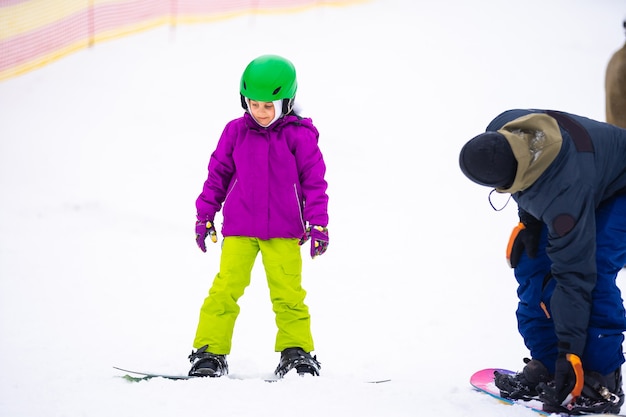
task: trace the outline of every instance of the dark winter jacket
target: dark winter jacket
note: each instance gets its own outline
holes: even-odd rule
[[[552,263],[552,273],[557,283],[551,302],[551,309],[561,352],[574,353],[581,357],[585,346],[591,306],[591,294],[596,282],[596,247],[595,210],[604,201],[616,195],[626,193],[626,130],[611,125],[568,113],[543,110],[509,110],[496,117],[488,126],[486,131],[497,131],[505,135],[519,164],[514,182],[509,189],[497,189],[498,192],[511,193],[520,209],[543,221],[548,227],[548,246],[547,253]]]

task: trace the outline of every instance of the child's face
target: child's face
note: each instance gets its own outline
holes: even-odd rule
[[[274,119],[275,115],[275,108],[273,102],[262,102],[251,100],[249,100],[250,111],[252,115],[258,123],[262,126],[266,126],[270,124]]]

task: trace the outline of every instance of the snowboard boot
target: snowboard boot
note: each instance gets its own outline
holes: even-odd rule
[[[585,381],[581,395],[569,408],[551,406],[550,404],[544,403],[543,410],[550,413],[565,413],[573,415],[594,414],[618,414],[624,402],[624,395],[622,384],[621,367],[612,373],[607,375],[602,375],[593,371],[585,371],[584,375]]]
[[[538,360],[524,358],[525,366],[522,371],[513,375],[503,374],[496,371],[494,381],[496,386],[500,391],[502,397],[511,399],[528,401],[537,397],[538,393],[536,389],[537,385],[542,382],[547,382],[552,379],[546,367]]]
[[[228,366],[225,355],[219,355],[207,352],[208,345],[205,345],[189,355],[189,359],[192,364],[192,367],[188,374],[189,376],[204,377],[219,377],[228,374]]]
[[[321,368],[321,364],[317,361],[316,356],[312,356],[300,348],[287,348],[281,352],[280,362],[274,373],[280,378],[281,378],[292,369],[295,368],[298,374],[302,376],[309,374],[314,376],[318,376]]]

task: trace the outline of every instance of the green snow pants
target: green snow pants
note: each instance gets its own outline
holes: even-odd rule
[[[302,259],[298,239],[289,239],[277,238],[266,240],[248,237],[230,236],[223,239],[219,273],[215,277],[208,296],[201,307],[199,321],[193,346],[197,349],[208,344],[208,351],[217,354],[230,354],[231,344],[235,322],[241,309],[237,302],[250,282],[252,269],[259,250],[261,253],[276,323],[278,329],[274,350],[278,352],[290,347],[299,347],[308,352],[315,350],[310,329],[310,317],[308,308],[304,301],[306,293],[301,284]]]

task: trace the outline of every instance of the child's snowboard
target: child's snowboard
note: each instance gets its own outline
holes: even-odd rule
[[[542,402],[538,400],[525,401],[519,400],[513,400],[500,396],[500,390],[495,386],[494,377],[494,372],[497,371],[504,374],[515,374],[516,372],[510,370],[495,368],[489,368],[480,370],[473,374],[470,379],[470,384],[477,390],[490,396],[507,405],[518,405],[529,408],[538,413],[545,416],[552,415],[559,415],[549,413],[542,410]],[[585,417],[624,417],[624,416],[613,414],[586,414]],[[560,414],[564,417],[571,417],[567,414]]]
[[[121,377],[131,382],[136,382],[148,380],[154,378],[161,378],[173,380],[186,380],[200,377],[185,375],[178,375],[146,372],[136,371],[116,367],[113,368],[128,373]],[[262,379],[266,382],[276,382],[281,378],[275,377]]]
[[[153,378],[161,378],[173,380],[186,380],[200,377],[186,375],[172,374],[156,373],[137,371],[116,367],[114,366],[113,368],[127,373],[121,377],[130,382],[137,382],[149,380]],[[279,381],[284,379],[275,375],[274,375],[261,379],[264,381],[270,383]],[[364,381],[365,383],[376,384],[390,382],[392,379],[378,379],[376,380],[370,380]],[[225,378],[234,379],[245,379],[230,375]]]

